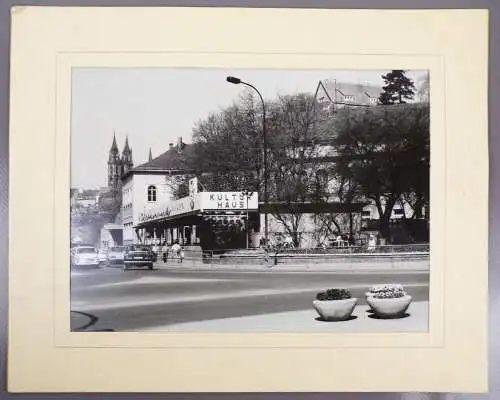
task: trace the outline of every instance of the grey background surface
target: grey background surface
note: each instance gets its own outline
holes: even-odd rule
[[[190,0],[186,1],[158,0],[43,0],[20,1],[0,0],[0,353],[0,399],[7,399],[186,399],[207,400],[224,399],[247,400],[317,400],[328,399],[351,400],[471,400],[500,399],[500,269],[498,265],[500,258],[500,247],[495,245],[500,235],[500,186],[496,176],[500,168],[500,159],[495,155],[500,148],[500,114],[494,111],[500,107],[500,59],[498,46],[494,39],[499,37],[500,33],[495,24],[500,14],[500,0],[469,1],[463,0],[349,0],[336,1],[332,0],[225,0]],[[336,8],[391,8],[408,9],[417,8],[424,9],[447,8],[490,8],[490,70],[489,83],[490,115],[489,120],[490,134],[490,235],[489,239],[490,255],[489,277],[490,287],[490,392],[486,395],[455,394],[405,393],[350,393],[216,394],[155,394],[151,395],[131,394],[85,394],[10,395],[5,391],[6,341],[8,297],[8,157],[8,126],[10,23],[10,9],[11,5],[84,6],[219,6]],[[468,367],[464,364],[464,375]]]

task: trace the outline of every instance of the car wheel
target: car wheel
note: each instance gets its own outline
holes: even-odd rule
[[[153,268],[153,263],[150,263],[148,266],[148,267],[151,271]]]

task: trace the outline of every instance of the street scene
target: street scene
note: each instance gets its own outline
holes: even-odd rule
[[[421,332],[428,331],[430,259],[430,197],[429,73],[421,70],[332,70],[274,70],[106,69],[78,68],[72,73],[71,240],[68,265],[71,270],[71,331],[82,332]]]
[[[154,271],[135,269],[125,273],[119,268],[102,268],[98,270],[78,271],[72,272],[72,306],[74,310],[85,310],[83,314],[74,311],[71,317],[73,330],[102,331],[177,331],[247,332],[258,331],[266,332],[293,331],[302,332],[349,330],[349,324],[356,323],[362,331],[387,331],[387,324],[396,331],[427,331],[428,269],[424,260],[417,259],[407,266],[402,261],[398,267],[376,272],[360,268],[355,273],[350,265],[341,265],[334,271],[326,266],[312,266],[307,270],[294,266],[289,267],[281,266],[272,271],[260,265],[241,264],[237,267],[219,265],[213,266],[193,265],[181,268],[176,265],[159,264]],[[411,318],[390,321],[373,319],[366,311],[365,290],[374,282],[391,282],[396,281],[403,283],[414,300]],[[350,288],[354,296],[360,299],[360,310],[355,312],[356,320],[335,324],[318,321],[311,304],[317,292],[324,289],[326,283]]]

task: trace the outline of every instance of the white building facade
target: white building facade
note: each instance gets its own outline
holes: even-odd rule
[[[167,182],[167,174],[156,173],[136,172],[133,171],[123,179],[122,190],[122,203],[123,241],[125,245],[139,242],[134,227],[139,223],[141,214],[150,209],[154,209],[159,204],[164,204],[170,201],[172,197],[172,191],[170,186]]]

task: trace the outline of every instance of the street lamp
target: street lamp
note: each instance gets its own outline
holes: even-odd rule
[[[226,79],[227,82],[234,84],[243,84],[251,88],[256,91],[262,103],[263,115],[262,121],[263,139],[264,163],[264,214],[265,236],[265,244],[267,247],[268,241],[268,211],[267,213],[268,205],[268,179],[267,156],[267,142],[266,121],[266,117],[265,104],[262,96],[258,89],[249,83],[245,82],[238,78],[229,75]]]

